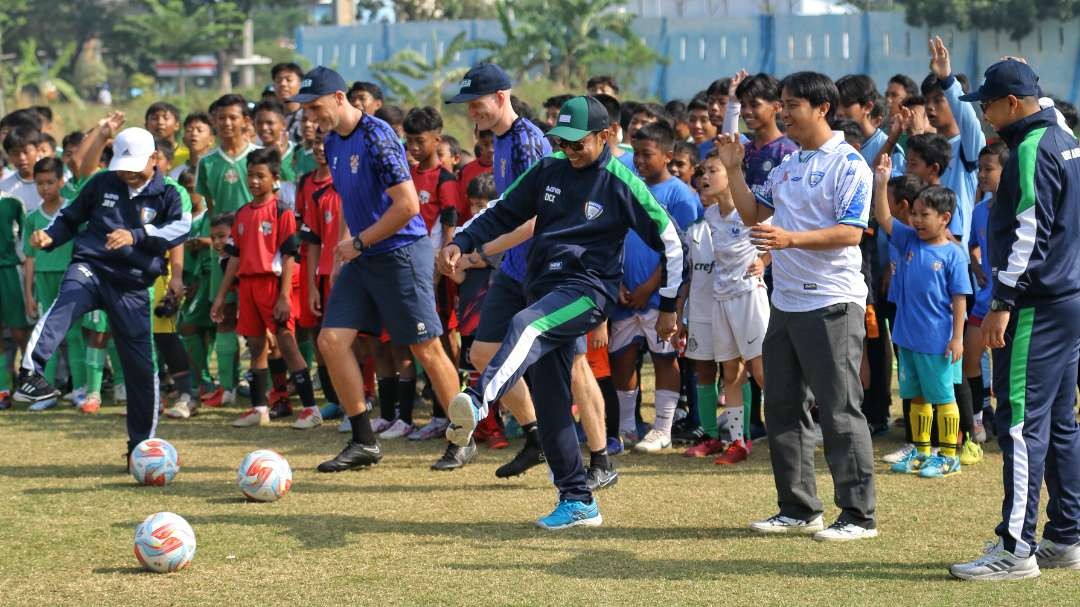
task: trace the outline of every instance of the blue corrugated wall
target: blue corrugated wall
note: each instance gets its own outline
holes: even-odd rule
[[[637,19],[634,28],[649,46],[665,55],[669,61],[639,75],[633,87],[636,93],[665,99],[690,97],[715,78],[730,75],[744,66],[752,72],[765,71],[781,76],[799,70],[818,70],[835,78],[850,73],[869,73],[881,87],[894,73],[905,73],[920,81],[928,72],[927,38],[931,35],[942,35],[951,50],[954,69],[968,74],[978,84],[983,69],[1004,55],[1024,55],[1040,74],[1043,90],[1076,103],[1080,100],[1080,19],[1064,22],[1045,21],[1019,43],[1003,33],[908,27],[901,12],[821,16],[770,16],[705,20],[664,18]],[[504,39],[496,21],[445,21],[415,23],[304,27],[297,30],[298,51],[314,64],[333,65],[349,80],[371,79],[368,63],[384,60],[400,49],[410,47],[430,58],[461,31],[468,31],[471,38]],[[457,64],[468,65],[488,55],[486,50],[462,53]]]

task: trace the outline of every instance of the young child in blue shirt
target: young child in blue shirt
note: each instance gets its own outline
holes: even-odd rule
[[[620,432],[632,442],[637,438],[635,416],[639,385],[635,371],[638,354],[643,343],[650,352],[656,374],[655,395],[656,418],[654,428],[634,446],[637,451],[656,452],[671,445],[671,426],[679,398],[681,380],[674,345],[657,337],[654,328],[659,310],[660,256],[634,234],[629,233],[624,246],[623,276],[618,307],[612,313],[610,347],[613,375],[620,404]],[[681,180],[673,177],[667,168],[672,158],[674,143],[674,130],[662,121],[643,126],[636,131],[633,137],[635,167],[652,194],[675,221],[680,231],[685,231],[704,211],[696,193]]]
[[[876,166],[878,204],[874,205],[875,217],[901,255],[892,295],[898,307],[893,339],[899,348],[899,383],[902,398],[911,398],[910,423],[916,451],[892,467],[894,472],[916,473],[925,478],[938,478],[960,472],[961,464],[958,455],[960,428],[960,414],[953,385],[961,382],[961,360],[963,356],[963,331],[966,314],[966,296],[972,293],[968,276],[966,252],[949,238],[948,227],[956,208],[956,196],[951,190],[938,186],[927,187],[918,194],[911,211],[911,227],[893,218],[888,204],[882,204],[891,170],[891,162],[884,156]],[[936,410],[940,449],[938,455],[931,455],[930,436]]]

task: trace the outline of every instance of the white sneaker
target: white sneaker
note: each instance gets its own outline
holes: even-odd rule
[[[778,514],[766,519],[750,523],[750,529],[757,532],[767,534],[811,534],[819,532],[824,528],[822,515],[818,515],[810,520],[797,519]]]
[[[433,417],[427,424],[414,431],[407,436],[409,440],[417,441],[428,440],[445,437],[446,430],[449,425],[449,420],[446,418]]]
[[[294,422],[291,427],[295,429],[307,429],[314,428],[322,424],[323,421],[319,407],[312,406],[303,408]]]
[[[1080,543],[1069,545],[1056,543],[1044,538],[1039,543],[1034,554],[1039,567],[1049,569],[1054,568],[1071,569],[1075,570],[1080,569]]]
[[[115,404],[127,403],[126,386],[121,383],[115,385],[113,389],[113,399]]]
[[[973,440],[977,443],[980,444],[987,442],[987,435],[984,424],[982,422],[974,424]]]
[[[262,408],[262,410],[253,407],[247,411],[231,423],[232,427],[270,426],[270,421],[268,408]]]
[[[348,416],[344,416],[338,426],[337,431],[341,433],[351,433],[351,423]]]
[[[904,445],[900,448],[882,457],[882,461],[889,464],[895,464],[907,458],[909,454],[915,450],[915,446],[909,443]]]
[[[663,449],[671,447],[671,437],[670,433],[664,433],[654,428],[647,433],[645,437],[641,441],[634,445],[634,450],[643,453],[656,453]]]
[[[843,542],[856,540],[873,538],[878,536],[877,528],[869,529],[852,523],[848,523],[838,520],[827,528],[814,534],[813,539],[817,541],[826,542]]]
[[[1021,558],[1006,550],[1000,539],[997,543],[989,544],[982,556],[971,562],[953,564],[949,569],[950,574],[957,579],[976,581],[1005,581],[1025,579],[1038,577],[1041,573],[1037,560],[1034,554],[1026,558]]]
[[[182,394],[173,405],[167,408],[164,413],[167,416],[174,419],[186,419],[191,417],[196,414],[197,408],[192,406],[190,396],[186,394]]]
[[[392,425],[393,421],[387,420],[380,416],[372,420],[370,424],[374,433],[378,434],[388,429]]]
[[[407,436],[412,433],[414,429],[413,425],[403,421],[404,420],[396,419],[391,426],[379,434],[377,438],[384,440],[401,438]]]
[[[236,389],[232,390],[224,390],[222,397],[222,406],[232,405],[236,405]]]

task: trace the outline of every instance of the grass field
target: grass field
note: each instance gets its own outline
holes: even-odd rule
[[[117,407],[105,407],[98,416],[82,416],[69,408],[36,414],[21,409],[0,414],[0,605],[118,605],[122,604],[219,605],[616,605],[620,604],[809,605],[1072,605],[1080,594],[1080,573],[1051,571],[1036,580],[993,585],[956,582],[947,576],[947,564],[974,557],[992,531],[1000,505],[1000,456],[992,446],[985,462],[941,482],[891,475],[878,465],[879,539],[845,545],[822,545],[805,538],[765,538],[746,531],[748,521],[775,513],[775,496],[765,443],[757,445],[748,463],[723,470],[708,460],[690,460],[675,452],[618,457],[621,483],[599,495],[605,526],[553,534],[535,528],[531,521],[549,511],[556,498],[545,471],[535,470],[520,479],[500,482],[492,473],[520,444],[498,453],[482,447],[478,461],[454,473],[435,473],[427,467],[441,453],[442,443],[384,443],[385,460],[374,469],[321,476],[313,468],[343,444],[332,423],[305,433],[284,426],[237,430],[226,426],[237,410],[212,410],[184,422],[163,420],[158,433],[179,448],[183,468],[168,487],[139,487],[122,470],[124,423]],[[132,553],[133,528],[148,515],[163,510],[179,513],[193,525],[199,544],[190,569],[169,576],[142,572]],[[259,446],[278,449],[294,469],[293,492],[276,504],[245,503],[235,486],[235,468],[246,453]],[[828,474],[819,456],[818,482],[828,521],[836,516]],[[878,455],[897,446],[898,432],[875,445]]]

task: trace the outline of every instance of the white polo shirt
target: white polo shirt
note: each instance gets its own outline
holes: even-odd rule
[[[866,228],[868,220],[873,180],[871,169],[859,153],[845,142],[843,133],[834,131],[832,136],[820,149],[793,153],[771,171],[763,189],[755,194],[759,203],[774,209],[773,224],[788,231],[809,231],[827,228],[840,224]],[[856,245],[822,251],[795,249],[773,251],[773,285],[772,304],[783,312],[803,312],[815,310],[839,303],[854,303],[864,308],[868,293],[866,284],[861,274],[861,251]]]

